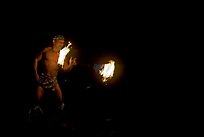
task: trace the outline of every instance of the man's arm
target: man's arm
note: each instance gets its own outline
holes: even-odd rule
[[[34,61],[34,69],[35,73],[34,71],[36,79],[37,80],[39,80],[39,77],[37,69],[38,71],[38,63],[42,58],[42,52],[41,52],[39,53],[38,53]]]

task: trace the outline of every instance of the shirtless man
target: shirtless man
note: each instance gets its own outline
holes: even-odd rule
[[[36,92],[38,103],[43,96],[45,88],[47,90],[49,90],[55,92],[60,102],[59,108],[62,110],[64,107],[62,92],[59,85],[57,81],[57,76],[59,68],[61,68],[65,71],[70,71],[76,64],[76,58],[72,58],[72,57],[68,60],[67,56],[65,59],[63,68],[58,64],[58,60],[59,54],[60,49],[64,46],[64,38],[62,35],[58,35],[53,38],[53,43],[52,47],[48,47],[43,50],[39,53],[35,59],[34,63],[35,75],[37,82],[38,83]],[[39,109],[43,112],[39,105],[38,104],[35,108],[35,109]],[[39,65],[41,69],[41,72],[38,71]],[[41,65],[39,62],[39,61],[42,63]]]

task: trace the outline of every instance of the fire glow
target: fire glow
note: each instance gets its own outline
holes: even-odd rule
[[[68,41],[68,45],[64,47],[64,48],[60,50],[58,61],[58,64],[62,65],[62,68],[64,64],[64,60],[66,56],[70,51],[71,47],[69,46],[73,43],[69,42]]]
[[[115,68],[115,62],[112,60],[110,60],[107,64],[103,64],[101,70],[99,70],[99,74],[102,75],[102,81],[105,82],[113,77],[114,72]]]

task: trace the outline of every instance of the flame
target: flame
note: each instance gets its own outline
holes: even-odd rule
[[[102,75],[103,78],[102,79],[103,82],[106,82],[107,80],[112,78],[114,73],[115,67],[115,62],[112,60],[110,60],[109,63],[105,64],[104,63],[101,70],[99,70],[99,74]]]
[[[70,51],[70,45],[73,43],[69,42],[68,41],[68,45],[64,47],[64,48],[60,50],[58,61],[58,64],[62,65],[62,68],[64,64],[64,60],[66,56]]]

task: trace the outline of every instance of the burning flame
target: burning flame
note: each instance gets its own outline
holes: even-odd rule
[[[70,45],[73,43],[69,42],[68,41],[68,45],[64,47],[64,48],[60,50],[58,61],[58,64],[62,65],[62,68],[64,64],[64,60],[66,56],[70,51]]]
[[[106,82],[107,80],[112,78],[114,73],[115,67],[115,62],[112,60],[110,60],[107,64],[103,64],[102,68],[103,69],[99,70],[99,74],[102,75],[103,78],[102,79],[103,82]]]

